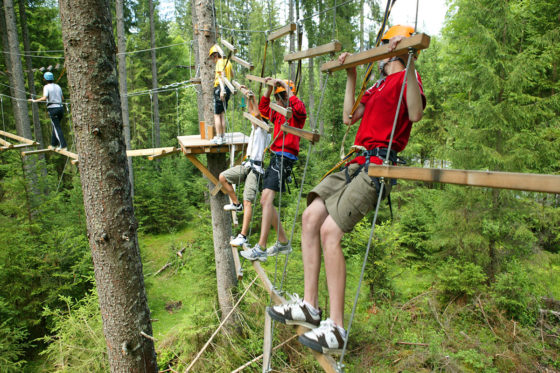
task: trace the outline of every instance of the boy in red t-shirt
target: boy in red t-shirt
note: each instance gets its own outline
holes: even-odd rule
[[[343,234],[351,231],[356,223],[360,221],[366,213],[376,207],[379,181],[367,175],[367,166],[370,162],[381,164],[386,155],[404,78],[406,72],[406,85],[396,123],[390,159],[394,161],[398,152],[404,149],[408,141],[412,123],[421,119],[425,102],[419,75],[415,71],[413,57],[407,72],[405,68],[408,55],[403,55],[380,61],[379,68],[382,79],[365,93],[355,113],[350,117],[350,113],[355,101],[356,68],[347,69],[347,81],[344,105],[344,123],[350,125],[362,118],[354,144],[365,150],[347,164],[346,169],[328,176],[308,194],[308,206],[302,216],[302,252],[304,268],[304,300],[296,299],[291,303],[269,308],[268,313],[275,320],[288,324],[302,325],[314,329],[300,336],[300,343],[322,353],[340,353],[347,335],[343,327],[346,274],[346,267],[341,245]],[[318,280],[321,263],[321,247],[323,252],[330,303],[330,318],[321,322],[321,312],[318,308]],[[383,37],[383,41],[389,44],[389,49],[394,50],[398,42],[411,35],[414,30],[406,26],[393,26]],[[342,64],[349,53],[344,53],[338,58]]]
[[[291,176],[291,171],[299,153],[299,137],[282,131],[281,126],[286,123],[290,126],[301,129],[305,125],[306,115],[306,109],[304,104],[295,94],[295,86],[293,82],[268,77],[264,80],[273,82],[273,86],[269,85],[267,90],[259,103],[259,110],[262,116],[268,118],[274,124],[273,141],[270,147],[271,155],[269,166],[266,170],[263,179],[263,189],[261,197],[262,215],[260,239],[258,243],[252,247],[240,252],[240,255],[249,260],[266,261],[267,256],[290,253],[292,249],[278,216],[278,213],[273,203],[277,192],[284,191],[287,178]],[[274,88],[274,94],[277,104],[285,108],[292,108],[292,116],[287,122],[284,116],[270,109],[270,97]],[[278,239],[273,246],[264,251],[267,241],[271,226],[278,231]]]

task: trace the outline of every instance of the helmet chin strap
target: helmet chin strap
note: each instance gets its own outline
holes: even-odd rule
[[[379,68],[380,78],[384,78],[389,74],[386,74],[385,69],[385,68],[390,62],[399,61],[404,65],[402,66],[406,66],[406,64],[402,58],[397,56],[395,56],[386,61],[381,61],[379,65]]]

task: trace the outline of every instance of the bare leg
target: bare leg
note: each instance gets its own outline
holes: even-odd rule
[[[302,246],[302,256],[304,268],[304,300],[318,309],[318,281],[321,263],[320,229],[328,214],[324,202],[321,198],[317,198],[303,211],[302,222],[302,236],[301,240]]]
[[[234,204],[239,204],[239,202],[234,189],[232,185],[228,182],[227,181],[225,177],[220,172],[219,179],[219,180],[226,191],[231,200]]]
[[[223,113],[221,114],[214,114],[215,129],[216,131],[215,135],[217,136],[221,136],[224,132],[223,119]]]
[[[259,241],[259,245],[264,248],[266,246],[271,226],[279,233],[279,241],[283,243],[287,243],[288,239],[284,230],[278,217],[278,213],[276,209],[273,204],[276,192],[270,189],[264,189],[261,196],[262,215],[261,228],[261,232]]]
[[[249,200],[245,200],[243,201],[244,207],[244,211],[242,227],[241,234],[245,236],[247,236],[248,235],[250,223],[252,215],[252,202],[248,201]]]
[[[327,216],[321,227],[320,232],[325,264],[325,270],[330,301],[330,317],[338,326],[343,327],[344,323],[344,305],[346,276],[346,269],[345,260],[342,251],[341,244],[341,240],[344,233],[338,226],[331,216]]]

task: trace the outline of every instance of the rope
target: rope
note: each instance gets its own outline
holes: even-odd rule
[[[48,59],[64,59],[64,56],[42,56],[23,54],[15,52],[3,51],[1,52],[7,55],[15,55],[21,57],[37,58]]]
[[[360,277],[349,322],[347,332],[347,336],[344,341],[344,345],[338,364],[339,371],[344,366],[343,361],[346,350],[352,324],[356,309],[361,286],[363,279],[369,253],[377,219],[380,204],[382,199],[385,183],[381,182],[381,184],[371,229],[367,247],[362,266]],[[399,113],[403,98],[404,90],[407,80],[408,71],[410,66],[410,62],[412,59],[412,51],[410,51],[409,56],[405,70],[397,107],[395,115],[391,134],[386,156],[383,163],[388,164],[391,149]]]
[[[155,142],[154,135],[155,137],[154,128],[154,122],[153,103],[153,99],[152,92],[149,93],[150,99],[151,116],[152,128],[152,148],[156,147],[154,146]]]
[[[206,349],[225,323],[237,308],[241,301],[247,293],[258,277],[258,274],[247,287],[237,302],[230,311],[227,315],[221,322],[218,327],[214,332],[206,343],[194,359],[186,369],[185,373],[190,371],[194,365],[198,360],[202,354]]]
[[[179,115],[179,102],[178,89],[175,90],[176,96],[176,116],[177,132],[177,136],[180,136],[180,132]]]
[[[168,48],[172,47],[187,44],[191,42],[189,41],[185,41],[187,42],[172,44],[164,46],[157,47],[144,49],[140,50],[131,51],[121,52],[116,53],[117,57],[119,55],[126,55],[139,53],[149,51],[161,49]]]
[[[2,115],[2,117],[3,131],[6,132],[6,130],[5,120],[4,113],[3,98],[0,94],[0,103]]]
[[[299,19],[298,21],[302,22],[306,20],[310,19],[318,15],[325,13],[342,6],[353,2],[357,0],[348,0],[344,2],[340,4],[339,4],[327,9],[320,11],[317,12],[307,17]]]

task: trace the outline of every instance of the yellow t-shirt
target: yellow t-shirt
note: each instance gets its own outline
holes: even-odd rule
[[[222,58],[217,60],[216,65],[215,74],[214,87],[218,87],[219,83],[220,72],[224,71],[225,77],[230,81],[232,80],[233,72],[231,63],[228,60],[227,66],[225,66],[226,62],[226,59]]]

